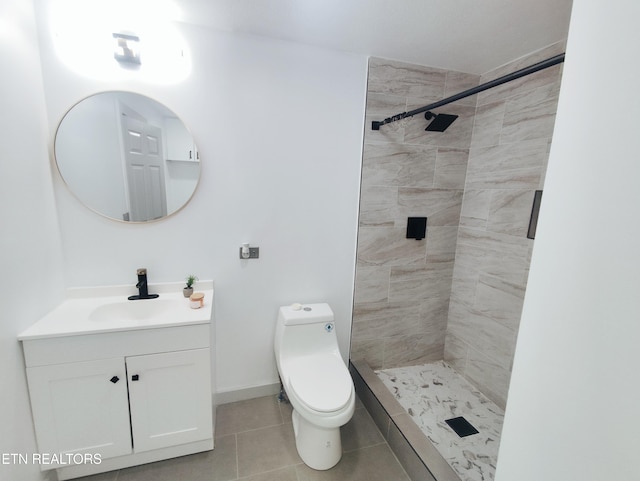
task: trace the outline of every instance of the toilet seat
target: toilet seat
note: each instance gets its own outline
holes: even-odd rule
[[[295,396],[311,410],[321,413],[328,413],[338,411],[347,405],[350,400],[353,386],[351,378],[341,358],[335,354],[305,356],[297,359],[291,370],[289,378],[290,387],[294,392]]]

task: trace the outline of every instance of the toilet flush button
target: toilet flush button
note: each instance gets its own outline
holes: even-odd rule
[[[291,305],[291,309],[295,311],[297,311],[301,310],[302,306],[300,303],[295,303]]]

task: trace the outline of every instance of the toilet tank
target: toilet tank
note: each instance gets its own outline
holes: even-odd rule
[[[280,307],[278,316],[274,346],[275,352],[278,360],[284,356],[310,355],[320,352],[334,351],[339,354],[337,339],[335,332],[334,315],[329,305],[325,303],[314,304],[294,305]]]
[[[334,318],[334,315],[329,305],[325,303],[320,303],[318,304],[293,304],[289,306],[280,307],[279,312],[279,320],[286,326],[318,323],[333,322]]]

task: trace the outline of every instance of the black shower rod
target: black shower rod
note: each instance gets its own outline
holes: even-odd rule
[[[382,121],[372,121],[372,130],[379,130],[380,126],[419,114],[445,105],[478,93],[534,73],[564,62],[565,54],[563,53],[542,61],[509,74],[446,98],[437,102],[428,105],[408,112],[404,112],[387,118]]]

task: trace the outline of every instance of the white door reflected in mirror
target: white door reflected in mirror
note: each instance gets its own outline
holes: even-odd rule
[[[84,99],[71,108],[61,121],[56,134],[54,151],[58,169],[64,181],[76,197],[90,209],[111,219],[135,222],[154,221],[175,213],[188,203],[195,191],[200,177],[200,159],[193,137],[175,113],[156,101],[138,94],[126,92],[103,92]]]

